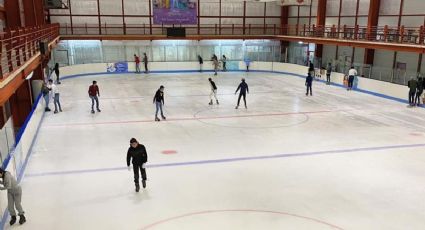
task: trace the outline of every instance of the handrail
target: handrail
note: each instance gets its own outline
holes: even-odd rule
[[[50,42],[57,38],[59,35],[59,24],[48,24],[48,25],[28,27],[22,28],[8,29],[4,32],[0,32],[0,81],[13,72],[18,69],[34,56],[39,50],[39,42],[43,41]]]
[[[60,35],[166,35],[166,28],[179,27],[185,27],[187,35],[280,35],[308,37],[353,40],[413,44],[417,44],[421,45],[425,44],[425,26],[417,27],[412,27],[402,26],[398,27],[382,26],[352,26],[342,25],[338,27],[334,25],[325,25],[327,26],[302,24],[296,25],[256,24],[215,24],[189,25],[155,25],[151,26],[144,24],[108,24],[104,23],[100,26],[97,24],[84,24],[73,24],[72,27],[67,24],[61,24]]]

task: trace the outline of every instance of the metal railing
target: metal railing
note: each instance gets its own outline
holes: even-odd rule
[[[178,28],[185,27],[187,35],[281,35],[322,38],[351,40],[360,40],[378,42],[407,43],[410,44],[425,44],[425,30],[424,26],[418,27],[408,27],[402,26],[398,27],[380,26],[369,27],[361,26],[351,26],[343,25],[339,27],[334,25],[330,26],[305,25],[286,25],[282,26],[275,24],[213,24],[191,25],[157,25],[141,24],[137,25],[133,24],[73,24],[72,26],[68,24],[61,24],[60,35],[166,35],[166,28],[174,27]]]
[[[59,24],[48,24],[50,25],[37,26],[31,27],[19,28],[12,30],[9,29],[4,32],[0,32],[0,80],[8,75],[20,67],[24,64],[36,54],[40,50],[39,43],[42,41],[46,42],[50,42],[59,36]]]

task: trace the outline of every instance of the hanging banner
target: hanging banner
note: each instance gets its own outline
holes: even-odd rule
[[[128,63],[126,62],[118,62],[114,63],[107,63],[107,72],[110,73],[124,73],[128,72]]]
[[[289,6],[293,5],[300,6],[307,6],[311,5],[311,0],[281,0],[277,1],[277,4],[281,6]]]
[[[197,24],[197,0],[153,0],[153,24],[162,24],[166,25],[177,24]]]

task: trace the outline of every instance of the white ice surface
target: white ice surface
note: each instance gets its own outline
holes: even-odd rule
[[[304,79],[278,74],[246,73],[227,73],[214,77],[210,74],[186,74],[117,75],[89,76],[65,80],[60,87],[63,112],[58,114],[47,113],[35,142],[23,182],[23,206],[27,214],[28,222],[18,229],[88,229],[207,229],[374,229],[425,229],[425,108],[407,108],[405,104],[373,96],[315,82],[313,86],[314,97],[305,97]],[[138,138],[147,148],[149,157],[148,188],[135,194],[132,173],[127,171],[125,159],[130,137]],[[160,85],[165,85],[165,111],[168,121],[154,122],[153,94]],[[246,77],[251,92],[248,96],[248,109],[234,109],[237,97],[233,94],[242,77]],[[97,80],[101,91],[100,101],[102,112],[91,115],[87,90],[92,80]],[[213,77],[218,87],[220,105],[208,106],[210,89],[207,77]],[[166,150],[174,150],[176,154],[162,154]],[[163,165],[168,163],[184,163],[181,165]]]

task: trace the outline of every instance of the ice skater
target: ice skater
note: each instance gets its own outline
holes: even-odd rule
[[[140,69],[140,57],[139,57],[135,54],[134,53],[134,58],[136,70],[136,73],[140,73],[141,72]]]
[[[227,59],[228,58],[224,55],[222,55],[222,59],[221,60],[223,64],[223,71],[227,71],[226,65]]]
[[[348,74],[349,78],[348,79],[348,84],[347,91],[352,90],[353,86],[353,84],[355,77],[358,74],[355,68],[353,67],[355,66],[352,66],[349,71]]]
[[[247,110],[246,96],[247,92],[249,95],[249,91],[248,84],[246,83],[244,78],[242,78],[240,83],[236,91],[235,92],[235,96],[240,89],[240,93],[238,98],[237,107],[236,105],[235,109],[239,109],[238,108],[240,104],[240,100],[242,96],[243,98],[245,107]]]
[[[203,59],[199,54],[198,56],[199,68],[200,68],[199,72],[202,72],[203,68]]]
[[[96,103],[97,112],[101,112],[101,110],[99,108],[99,102],[98,97],[100,97],[99,86],[98,88],[97,81],[93,81],[91,86],[89,88],[88,93],[92,103],[91,106],[91,113],[93,114],[95,113],[94,109],[94,105],[95,101]]]
[[[332,70],[332,66],[331,63],[328,63],[328,65],[326,69],[326,75],[327,79],[326,80],[326,84],[329,85],[331,84],[331,78],[330,78]]]
[[[207,79],[209,80],[211,87],[210,99],[209,105],[213,105],[213,96],[215,99],[218,106],[219,102],[217,98],[217,88],[215,83],[211,78]]]
[[[213,64],[214,71],[214,75],[216,76],[219,68],[219,64],[218,57],[214,54],[211,60],[212,60]]]
[[[165,105],[164,100],[164,86],[161,85],[159,89],[157,90],[155,95],[153,99],[153,102],[156,106],[155,121],[160,121],[159,117],[158,119],[158,113],[160,109],[162,119],[165,120],[166,120],[166,118],[163,113],[163,105]]]
[[[41,88],[41,92],[45,101],[45,112],[49,112],[52,110],[49,107],[50,98],[50,94],[51,88],[48,88],[50,87],[46,84],[47,83],[43,81],[42,87]]]
[[[420,102],[423,91],[425,86],[425,82],[423,78],[421,76],[418,80],[417,90],[416,93],[415,104],[418,106],[420,106],[421,102]]]
[[[52,79],[50,79],[48,80],[49,84],[49,88],[51,89],[51,93],[53,98],[54,105],[55,107],[54,114],[58,113],[58,109],[59,107],[59,112],[62,112],[60,101],[60,95],[58,87],[54,84]]]
[[[145,165],[148,159],[148,158],[145,146],[139,143],[135,138],[131,138],[130,142],[130,146],[127,153],[127,166],[129,171],[131,170],[130,167],[130,161],[132,162],[134,175],[135,191],[139,192],[140,188],[139,181],[139,171],[140,171],[142,178],[142,184],[143,188],[146,188],[146,181],[147,179]]]
[[[0,182],[3,186],[4,187],[0,187],[0,190],[7,190],[8,208],[9,214],[11,215],[11,219],[9,223],[10,225],[14,225],[16,222],[16,212],[15,207],[17,208],[18,214],[20,218],[19,220],[19,224],[23,225],[26,221],[26,217],[24,215],[25,213],[23,209],[21,204],[22,196],[22,189],[20,185],[19,186],[17,181],[11,173],[0,168],[0,176],[3,180]]]
[[[412,77],[411,78],[408,82],[409,94],[409,106],[415,106],[415,97],[418,85],[418,81]]]
[[[309,72],[306,78],[305,87],[306,85],[306,95],[307,97],[309,93],[311,97],[312,95],[312,89],[313,77],[312,77],[310,72]]]
[[[54,72],[56,76],[56,84],[61,84],[60,79],[59,81],[60,76],[59,65],[59,63],[56,63],[53,69]]]
[[[246,72],[249,72],[249,69],[251,61],[247,56],[244,60],[246,67]]]
[[[309,61],[309,69],[308,70],[311,76],[315,76],[315,70],[314,65],[312,61]]]
[[[144,53],[143,61],[145,70],[145,73],[148,73],[149,69],[148,71],[148,58],[146,53]]]

